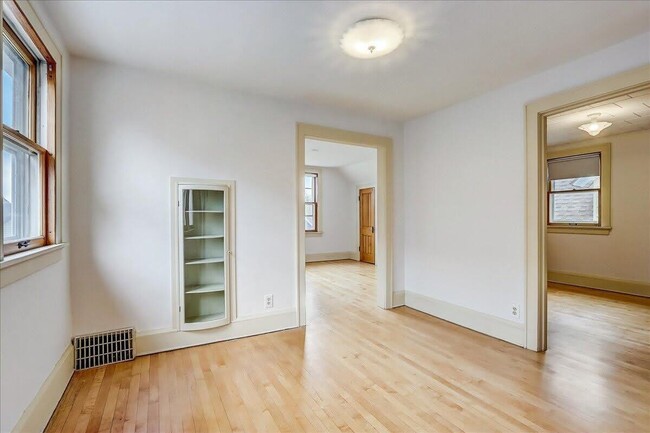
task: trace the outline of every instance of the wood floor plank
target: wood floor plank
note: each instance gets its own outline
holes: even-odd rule
[[[58,404],[53,414],[46,427],[46,431],[53,433],[60,433],[62,430],[72,408],[74,402],[83,385],[80,374],[75,374],[71,379],[64,394]]]
[[[453,433],[468,432],[615,432],[650,433],[650,303],[648,299],[553,284],[549,284],[549,351],[534,353],[404,307],[385,311],[375,306],[375,266],[350,261],[313,263],[307,266],[308,327],[142,357],[131,362],[75,373],[47,428],[46,432],[136,432],[281,433],[344,432],[348,433],[429,432]]]
[[[82,410],[86,402],[86,398],[91,390],[94,376],[96,375],[96,371],[84,371],[79,375],[80,383],[81,381],[79,391],[72,403],[69,414],[61,430],[63,432],[73,432],[75,429],[77,424],[80,420]]]
[[[88,423],[85,430],[86,433],[97,433],[100,428],[102,417],[108,398],[116,366],[117,365],[110,365],[105,368],[105,373],[102,380],[100,389],[96,400]]]
[[[122,364],[124,367],[123,374],[120,378],[118,391],[110,429],[110,433],[123,433],[127,414],[129,391],[131,386],[133,361]]]
[[[160,431],[161,426],[160,425],[160,392],[159,369],[158,367],[160,356],[157,354],[150,357],[149,374],[149,394],[147,414],[146,431],[148,433],[154,433]]]

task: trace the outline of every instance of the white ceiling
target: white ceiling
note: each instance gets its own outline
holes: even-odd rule
[[[376,149],[367,147],[350,145],[310,139],[305,139],[305,163],[307,166],[324,167],[341,167],[346,166],[364,161],[376,160]]]
[[[547,145],[556,145],[586,140],[592,138],[589,134],[577,128],[590,121],[588,114],[601,113],[599,120],[613,123],[594,138],[606,137],[630,132],[650,129],[650,89],[637,92],[614,98],[595,104],[565,112],[548,118],[547,131]]]
[[[396,120],[408,119],[454,103],[606,47],[649,30],[650,2],[642,1],[505,1],[437,2],[249,1],[63,1],[49,0],[36,5],[38,12],[47,14],[60,33],[71,54],[128,65],[183,74],[225,87],[287,99],[305,101],[362,112]],[[351,23],[367,17],[393,18],[405,28],[406,37],[403,46],[390,55],[372,60],[360,60],[346,56],[339,47],[339,38]]]

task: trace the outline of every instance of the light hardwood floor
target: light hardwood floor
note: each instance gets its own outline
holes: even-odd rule
[[[404,307],[386,311],[375,307],[374,266],[350,261],[308,264],[307,271],[308,293],[308,327],[142,357],[131,362],[76,373],[49,424],[47,432],[319,432],[494,432],[498,431],[613,432],[648,432],[650,421],[650,301],[574,288],[549,288],[549,352],[534,353]]]

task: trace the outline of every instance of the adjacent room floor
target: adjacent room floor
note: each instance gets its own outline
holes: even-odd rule
[[[46,431],[251,432],[304,432],[327,431],[358,432],[493,432],[497,431],[642,432],[650,425],[650,302],[644,299],[556,285],[549,290],[549,352],[534,353],[404,307],[386,311],[376,308],[374,266],[348,260],[307,265],[308,300],[308,327],[136,358],[136,361],[75,373]]]

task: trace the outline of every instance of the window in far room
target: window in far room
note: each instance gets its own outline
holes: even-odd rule
[[[576,225],[585,224],[598,225],[600,221],[600,154],[596,153],[549,160],[549,224],[563,224]]]
[[[547,153],[547,186],[548,190],[547,215],[548,231],[554,233],[568,233],[607,234],[611,228],[610,223],[611,210],[610,205],[610,145],[605,143],[600,145],[567,145],[549,149]]]
[[[304,179],[305,209],[305,232],[318,232],[318,173],[312,172],[306,172]]]

